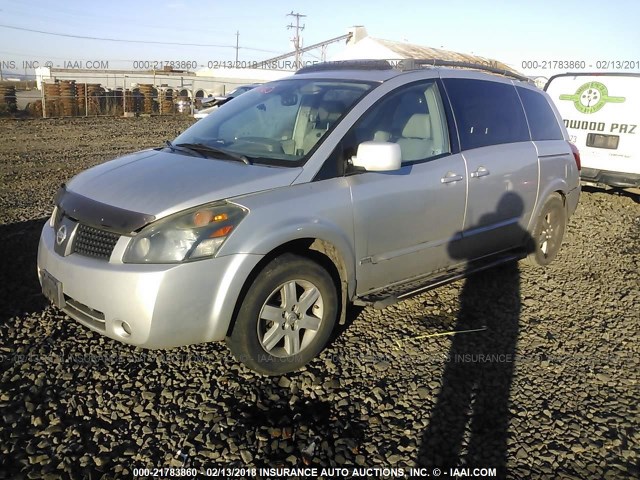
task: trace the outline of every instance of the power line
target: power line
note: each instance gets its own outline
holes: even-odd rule
[[[343,40],[347,40],[352,37],[352,32],[344,35],[327,40],[299,49],[300,54],[310,51],[317,48],[322,48],[323,46],[338,42]],[[297,51],[293,51],[262,61],[259,65],[263,66],[268,65],[281,60],[295,55]]]
[[[241,48],[247,50],[271,53],[279,53],[276,51],[246,47],[239,47],[235,45],[209,44],[181,43],[170,42],[150,41],[123,39],[108,38],[85,36],[50,32],[1,24],[0,25],[1,28],[6,28],[16,30],[55,36],[81,39],[127,43],[151,44],[164,45],[203,47],[228,48]]]

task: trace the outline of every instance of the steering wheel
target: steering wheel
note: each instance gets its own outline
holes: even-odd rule
[[[262,137],[240,137],[235,140],[235,145],[242,144],[247,144],[251,146],[259,147],[263,150],[272,153],[284,153],[281,142],[270,138]]]

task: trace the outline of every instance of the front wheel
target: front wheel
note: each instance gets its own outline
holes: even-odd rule
[[[283,254],[272,261],[260,272],[251,285],[240,307],[232,330],[226,341],[235,358],[257,372],[269,375],[276,375],[296,370],[306,364],[320,352],[328,340],[336,321],[338,310],[338,295],[333,279],[323,267],[307,258],[292,254]]]
[[[528,264],[543,266],[550,264],[556,256],[560,248],[566,227],[567,216],[563,200],[558,193],[554,193],[546,201],[538,217],[533,231],[533,235],[529,244],[531,245],[529,255],[526,260]]]

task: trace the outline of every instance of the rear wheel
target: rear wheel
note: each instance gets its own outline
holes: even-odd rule
[[[546,201],[537,219],[530,244],[530,250],[529,255],[526,260],[528,264],[543,266],[550,264],[556,256],[560,248],[566,227],[567,216],[563,200],[559,194],[554,193]]]
[[[316,263],[304,257],[292,254],[285,254],[271,261],[258,275],[247,292],[239,311],[232,331],[226,341],[235,358],[257,372],[269,375],[276,375],[296,370],[306,364],[320,352],[328,340],[336,321],[338,310],[338,295],[333,279],[326,270]]]

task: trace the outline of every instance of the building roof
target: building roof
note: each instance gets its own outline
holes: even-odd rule
[[[450,61],[476,63],[502,70],[519,74],[517,70],[497,60],[476,55],[435,48],[404,42],[393,41],[379,38],[369,37],[363,27],[358,27],[358,33],[343,51],[332,57],[331,60],[377,59],[393,60],[408,59],[422,59],[429,60],[434,59]]]
[[[486,64],[503,70],[514,71],[511,67],[499,61],[475,55],[462,53],[441,49],[429,47],[408,43],[375,38],[371,39],[379,43],[398,55],[402,58],[423,59],[435,59]]]

